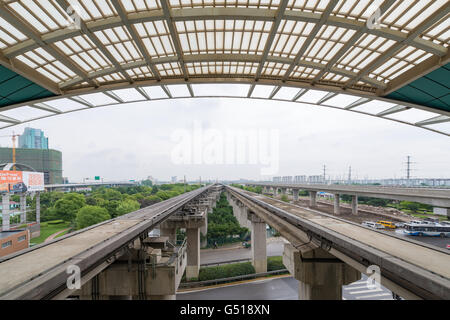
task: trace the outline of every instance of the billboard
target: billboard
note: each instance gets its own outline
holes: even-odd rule
[[[0,193],[18,193],[40,191],[44,191],[44,173],[39,172],[19,171],[8,171],[0,170]]]

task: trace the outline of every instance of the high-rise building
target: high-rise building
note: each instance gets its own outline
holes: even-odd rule
[[[19,148],[30,149],[48,149],[48,138],[44,136],[44,132],[41,130],[28,127],[25,129],[23,134],[19,136]]]
[[[16,163],[26,165],[32,168],[38,172],[44,172],[44,180],[45,184],[59,184],[63,183],[62,168],[62,154],[60,151],[51,149],[38,149],[16,148]],[[0,148],[0,164],[12,163],[12,148]]]

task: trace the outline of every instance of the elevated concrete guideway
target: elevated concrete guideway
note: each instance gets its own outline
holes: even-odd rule
[[[68,277],[67,268],[74,265],[80,267],[82,285],[91,280],[133,248],[136,240],[145,241],[149,231],[162,223],[190,202],[204,195],[214,186],[210,185],[178,196],[114,219],[109,220],[53,240],[47,243],[41,244],[0,259],[0,299],[59,299],[64,298],[72,292],[68,289],[66,283]]]
[[[272,183],[248,183],[247,185],[282,189],[302,190],[318,192],[321,191],[336,194],[342,194],[397,200],[418,202],[438,207],[450,208],[450,189],[426,188],[414,188],[373,186],[353,185],[337,185],[315,184],[294,184]]]
[[[410,241],[382,231],[378,231],[326,214],[303,208],[281,201],[232,187],[227,187],[227,191],[239,202],[246,206],[254,214],[281,233],[290,243],[285,249],[284,263],[291,273],[301,282],[299,295],[307,298],[316,297],[318,288],[329,280],[322,278],[330,272],[344,275],[342,280],[336,282],[330,290],[326,290],[327,295],[334,287],[339,297],[339,288],[356,276],[346,269],[339,269],[339,261],[363,273],[369,273],[367,267],[372,266],[379,266],[381,274],[381,284],[403,297],[409,299],[450,299],[450,255],[445,250],[426,245],[412,240]],[[311,265],[316,265],[316,269]]]

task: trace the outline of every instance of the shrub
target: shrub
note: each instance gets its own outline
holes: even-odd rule
[[[50,225],[55,225],[64,223],[64,220],[54,220],[52,221],[48,221],[47,224]]]
[[[273,271],[277,270],[286,269],[282,261],[282,256],[275,256],[273,257],[268,257],[267,260],[267,271]]]
[[[232,277],[243,275],[254,274],[255,270],[250,261],[245,263],[240,263],[218,266],[201,268],[199,273],[198,280],[201,281],[211,280]]]

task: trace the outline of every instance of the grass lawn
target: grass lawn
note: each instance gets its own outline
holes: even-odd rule
[[[70,222],[65,222],[58,224],[48,224],[46,222],[42,223],[41,222],[41,227],[40,236],[32,239],[29,241],[34,244],[39,244],[45,241],[46,238],[55,233],[62,230],[67,228],[70,226]]]
[[[70,230],[67,230],[61,233],[54,238],[56,238],[66,235]]]

